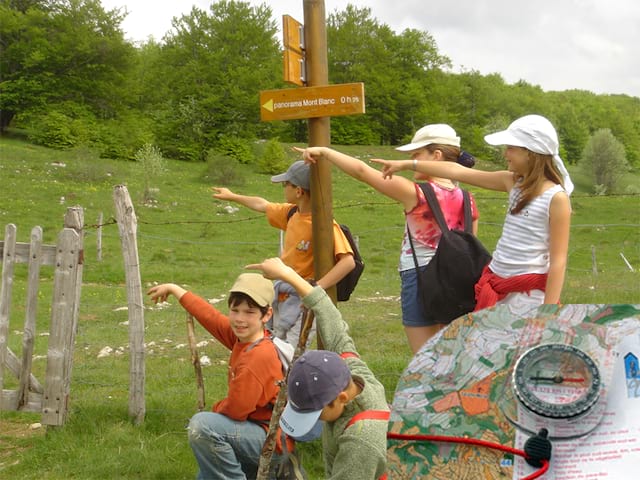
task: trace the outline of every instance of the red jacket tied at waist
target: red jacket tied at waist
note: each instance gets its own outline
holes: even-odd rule
[[[532,290],[538,290],[545,291],[547,279],[547,274],[524,274],[506,278],[501,277],[493,273],[486,265],[480,278],[475,286],[475,290],[476,306],[474,312],[494,305],[508,294],[515,292],[524,292],[528,293]]]

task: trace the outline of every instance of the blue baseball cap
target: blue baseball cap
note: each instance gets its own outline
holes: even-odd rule
[[[290,369],[287,384],[288,401],[280,419],[280,425],[284,432],[294,438],[303,437],[315,427],[325,406],[337,398],[339,394],[347,388],[351,380],[351,373],[345,361],[335,352],[324,350],[310,350],[301,355]]]

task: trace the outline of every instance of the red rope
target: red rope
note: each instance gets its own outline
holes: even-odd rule
[[[457,443],[484,447],[499,450],[521,456],[526,459],[527,457],[524,451],[507,446],[495,443],[477,439],[462,437],[452,437],[436,435],[422,435],[418,434],[414,435],[388,432],[386,437],[390,439],[413,441],[427,441],[434,442]],[[548,471],[549,463],[547,460],[541,460],[542,466],[537,471],[532,474],[522,478],[521,480],[533,480],[541,476]]]

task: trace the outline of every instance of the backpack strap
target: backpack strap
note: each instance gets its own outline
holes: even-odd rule
[[[419,185],[424,194],[428,204],[438,224],[440,229],[443,233],[449,230],[440,206],[432,186],[428,181],[424,183],[420,183]]]
[[[421,189],[430,208],[442,232],[449,230],[443,215],[437,198],[430,183],[427,182],[418,184]],[[407,220],[406,224],[408,236],[414,262],[415,269],[418,270],[418,263],[412,239],[412,236],[409,227],[409,223]],[[418,275],[419,288],[423,288],[420,284],[420,275]]]
[[[442,232],[448,231],[449,229],[444,218],[441,208],[431,184],[427,182],[418,184],[423,192],[426,200]],[[465,232],[472,233],[472,217],[470,199],[468,191],[461,189],[463,196],[464,224]],[[412,252],[415,268],[418,269],[418,263],[412,239],[412,237],[407,221],[407,233]],[[418,281],[420,280],[420,276],[418,276]]]
[[[247,352],[251,350],[257,345],[267,338],[269,338],[268,336],[264,336],[259,339],[255,341],[248,346],[245,351]]]
[[[349,427],[358,421],[368,419],[379,420],[383,420],[388,421],[390,415],[390,411],[386,410],[365,410],[358,413],[352,417],[346,425],[345,429]]]
[[[345,427],[345,430],[358,421],[367,419],[380,420],[388,421],[390,417],[390,411],[386,410],[365,410],[358,413],[351,418]],[[386,472],[380,476],[377,480],[387,480],[388,477]]]
[[[298,205],[291,207],[287,213],[287,223],[293,215],[298,211]]]
[[[348,358],[360,358],[359,355],[354,352],[344,352],[339,355],[339,356],[344,359],[346,360]]]
[[[462,189],[463,197],[464,219],[464,231],[468,233],[472,233],[472,222],[473,222],[469,192],[466,190]]]
[[[409,228],[409,224],[407,220],[406,225],[407,234],[411,248],[415,269],[418,270],[418,263],[416,254],[412,239],[412,235]],[[420,283],[420,275],[417,275],[418,281]],[[419,286],[421,288],[420,284]]]
[[[266,335],[255,341],[246,348],[245,352],[248,352],[263,341],[268,340],[274,345],[276,352],[281,363],[282,369],[285,376],[293,360],[294,352],[294,348],[285,342],[285,341],[273,336],[271,335]]]

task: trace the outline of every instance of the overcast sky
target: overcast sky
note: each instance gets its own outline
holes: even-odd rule
[[[344,9],[346,3],[371,8],[371,16],[399,33],[407,27],[430,32],[436,42],[439,52],[451,59],[454,72],[476,70],[483,74],[499,73],[508,84],[521,80],[540,86],[546,91],[576,89],[588,90],[598,94],[617,93],[640,97],[640,1],[633,0],[355,0],[324,0],[326,14]],[[122,25],[127,38],[144,41],[150,35],[159,40],[171,27],[172,17],[188,13],[193,5],[206,10],[212,2],[205,0],[101,0],[105,9],[125,6],[130,13]],[[284,13],[303,23],[303,0],[247,0],[252,4],[268,3],[279,26]]]

